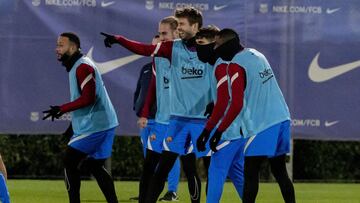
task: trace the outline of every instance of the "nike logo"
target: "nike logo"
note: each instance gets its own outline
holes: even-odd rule
[[[214,11],[218,11],[223,9],[227,7],[229,5],[222,5],[220,6],[214,5],[214,9],[213,7]]]
[[[142,73],[146,73],[150,71],[149,70],[146,70]]]
[[[335,121],[331,122],[325,121],[325,127],[329,127],[334,125],[338,123],[340,121]]]
[[[320,67],[318,63],[318,59],[320,54],[320,51],[314,58],[311,63],[308,70],[308,75],[310,79],[314,82],[324,82],[331,79],[341,75],[354,69],[360,67],[360,60],[349,63],[336,66],[324,69],[325,68]]]
[[[115,3],[115,1],[106,2],[102,1],[101,3],[101,7],[107,7]]]
[[[327,14],[331,14],[336,12],[341,9],[339,8],[332,9],[328,8],[327,7],[326,12]]]
[[[128,64],[138,59],[143,57],[144,56],[136,55],[132,55],[108,61],[102,63],[96,62],[93,58],[93,47],[91,47],[87,54],[86,54],[95,64],[98,68],[101,74],[105,74],[109,72],[119,68]]]

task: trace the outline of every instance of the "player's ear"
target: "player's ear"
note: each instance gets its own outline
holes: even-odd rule
[[[199,32],[199,23],[195,23],[191,25],[192,29],[197,32],[198,30]]]

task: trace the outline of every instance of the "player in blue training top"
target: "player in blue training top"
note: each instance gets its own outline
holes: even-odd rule
[[[111,156],[112,147],[115,134],[115,128],[118,124],[116,113],[109,97],[100,73],[95,64],[87,57],[80,53],[80,38],[74,33],[67,32],[61,34],[58,39],[56,49],[57,58],[69,73],[70,93],[71,102],[58,106],[53,106],[48,110],[43,112],[46,114],[43,119],[51,118],[52,121],[59,118],[66,112],[71,112],[73,133],[74,133],[69,142],[66,150],[64,159],[65,169],[65,182],[67,187],[70,203],[80,203],[80,173],[79,166],[86,158],[87,166],[96,179],[99,186],[108,202],[114,203],[118,202],[112,178],[104,166],[105,160]]]
[[[150,187],[149,183],[155,171],[163,149],[163,143],[168,127],[170,116],[170,110],[169,106],[170,100],[169,94],[170,88],[170,64],[168,59],[158,57],[154,57],[153,61],[152,78],[149,86],[146,100],[141,113],[141,116],[138,123],[145,128],[148,124],[149,113],[156,100],[156,109],[155,122],[150,130],[150,133],[147,140],[147,149],[146,156],[140,183],[140,195],[139,202],[145,202],[147,191]],[[178,22],[174,16],[164,17],[160,22],[158,28],[159,38],[159,42],[169,41],[178,38],[178,34],[177,30]],[[180,175],[180,162],[178,158],[168,175],[168,192],[159,201],[178,201],[177,191]]]
[[[243,203],[254,203],[258,192],[259,176],[259,172],[261,164],[265,159],[269,159],[271,170],[280,187],[283,198],[286,203],[295,203],[295,198],[294,187],[288,176],[285,163],[286,154],[290,152],[290,114],[287,105],[280,89],[277,83],[274,73],[265,56],[255,49],[241,47],[238,34],[233,29],[224,29],[218,33],[216,40],[215,53],[223,60],[230,61],[227,70],[229,78],[231,82],[231,103],[228,110],[221,123],[218,130],[210,141],[210,145],[216,145],[222,133],[234,119],[240,117],[240,132],[247,140],[244,151],[245,155],[244,186]]]
[[[160,159],[158,167],[151,182],[151,186],[146,203],[155,203],[163,188],[168,173],[179,155],[185,155],[191,143],[195,143],[203,128],[206,121],[206,116],[204,116],[206,105],[211,101],[210,84],[210,79],[212,72],[212,66],[199,60],[196,53],[196,47],[195,36],[202,24],[202,15],[200,11],[194,8],[190,7],[175,10],[175,16],[179,22],[178,30],[181,40],[170,41],[161,43],[156,46],[144,44],[126,39],[125,37],[119,35],[115,36],[103,33],[106,37],[104,41],[106,46],[110,46],[115,43],[118,43],[137,54],[148,56],[157,56],[167,58],[171,63],[170,110],[171,117],[163,152]],[[185,173],[188,179],[188,183],[191,200],[191,202],[196,203],[200,202],[201,183],[197,173],[195,163],[196,157],[194,153],[189,154],[181,157]],[[206,156],[210,151],[199,153],[195,146],[194,150],[198,157]]]
[[[211,157],[211,161],[209,169],[209,176],[206,203],[216,203],[220,202],[223,186],[228,176],[232,180],[240,197],[242,197],[243,191],[243,182],[244,158],[243,151],[246,140],[241,137],[239,125],[235,122],[232,122],[230,127],[224,132],[220,142],[216,145],[210,145],[211,148],[214,152]],[[214,32],[211,30],[202,29],[197,34],[197,53],[200,60],[211,64],[215,63],[212,82],[213,98],[215,104],[211,116],[197,141],[197,147],[199,151],[206,150],[205,146],[210,136],[211,131],[216,127],[221,130],[223,126],[217,126],[218,122],[222,119],[229,105],[228,105],[231,99],[229,95],[227,70],[228,62],[222,60],[216,56],[214,51],[215,41],[215,36],[219,31]],[[219,134],[217,130],[216,130],[213,138],[217,138]]]
[[[3,203],[10,203],[10,198],[6,183],[7,177],[7,173],[5,165],[2,158],[1,153],[0,156],[0,201]]]

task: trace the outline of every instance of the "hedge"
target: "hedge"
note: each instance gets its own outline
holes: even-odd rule
[[[296,181],[308,180],[333,181],[360,181],[360,142],[347,142],[295,140],[294,145],[293,168],[293,176]],[[63,178],[63,168],[62,159],[64,150],[68,139],[60,135],[0,135],[0,151],[7,166],[9,178]],[[143,158],[141,143],[138,137],[130,136],[117,136],[114,143],[113,150],[113,155],[111,161],[111,167],[113,176],[117,179],[138,179],[141,173]],[[265,164],[262,174],[262,179],[271,179],[267,164]],[[199,170],[202,177],[205,175],[204,170]],[[201,160],[197,164],[202,168]],[[89,175],[84,171],[85,176]]]

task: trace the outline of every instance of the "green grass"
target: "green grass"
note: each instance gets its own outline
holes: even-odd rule
[[[8,186],[13,203],[63,203],[67,202],[67,194],[65,188],[64,182],[59,180],[8,180]],[[295,188],[297,203],[360,203],[360,184],[336,184],[326,183],[319,184],[315,183],[311,184],[307,183],[295,183]],[[280,191],[277,185],[273,183],[261,183],[257,199],[257,203],[283,203]],[[82,181],[81,194],[82,202],[105,202],[104,198],[95,181]],[[134,182],[116,181],[116,189],[119,200],[119,202],[132,202],[127,199],[137,195],[138,187],[138,183]],[[230,203],[241,202],[232,184],[227,182],[225,185],[221,202],[224,203]],[[179,193],[180,199],[179,203],[185,203],[190,202],[186,182],[181,182],[178,193]],[[202,202],[205,202],[204,187],[202,189]]]

